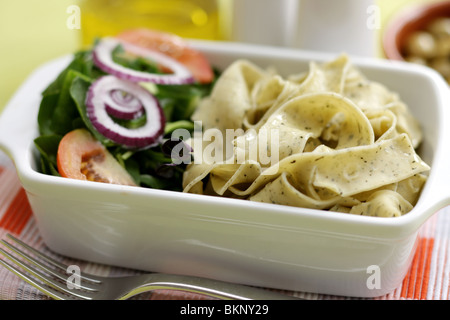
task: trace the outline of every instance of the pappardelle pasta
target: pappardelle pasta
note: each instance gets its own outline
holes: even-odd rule
[[[201,122],[203,130],[213,129],[223,133],[227,130],[241,130],[242,134],[233,138],[230,144],[222,143],[223,148],[231,146],[224,153],[223,158],[212,161],[195,161],[187,166],[183,179],[183,192],[236,198],[283,205],[326,210],[361,215],[387,217],[396,217],[408,213],[417,202],[430,168],[415,151],[422,141],[422,132],[418,122],[398,95],[379,83],[369,80],[354,66],[346,55],[342,55],[333,60],[323,63],[311,62],[308,71],[283,77],[274,70],[261,68],[246,60],[236,61],[223,72],[209,96],[203,100],[192,117],[193,121]],[[264,147],[271,161],[263,161],[259,154],[255,157],[245,156],[238,161],[240,154],[249,155],[252,142]],[[196,157],[203,157],[205,153],[194,148]],[[269,144],[267,139],[276,140],[276,144]],[[203,141],[203,152],[209,145]],[[202,139],[194,137],[190,144],[195,145],[195,139]]]

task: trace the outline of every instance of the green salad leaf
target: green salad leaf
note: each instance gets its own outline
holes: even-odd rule
[[[91,50],[85,50],[76,53],[70,63],[42,93],[42,98],[39,108],[37,121],[40,135],[34,140],[35,145],[40,154],[41,173],[53,175],[59,175],[56,161],[59,142],[66,133],[78,128],[85,128],[90,131],[97,140],[104,144],[121,165],[126,168],[138,185],[145,187],[180,191],[184,165],[173,165],[172,160],[163,151],[161,145],[145,150],[129,150],[115,144],[97,131],[89,120],[86,111],[86,95],[92,83],[105,73],[94,65]],[[198,103],[202,98],[209,94],[214,84],[214,82],[209,84],[169,85],[141,84],[158,99],[166,117],[165,139],[170,139],[170,134],[176,129],[182,128],[192,131],[194,127],[190,118]],[[113,51],[113,58],[116,62],[139,71],[157,72],[157,66],[142,58],[126,56],[122,48],[118,47]],[[119,123],[125,126],[139,126],[139,122]]]

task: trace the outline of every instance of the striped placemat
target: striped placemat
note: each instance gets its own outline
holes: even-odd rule
[[[383,300],[403,300],[407,299],[422,300],[449,300],[450,262],[450,247],[448,242],[450,237],[450,216],[447,208],[435,214],[420,230],[418,248],[409,271],[400,286],[390,294],[374,299]],[[0,238],[4,238],[6,233],[10,233],[36,248],[67,264],[76,264],[84,271],[104,276],[138,274],[138,271],[103,265],[82,261],[76,261],[70,258],[60,256],[50,251],[45,246],[40,235],[24,190],[21,186],[13,164],[7,156],[0,151]],[[0,300],[48,300],[49,298],[2,266],[0,266]],[[200,295],[166,290],[162,290],[151,293],[140,294],[132,299],[175,300],[200,300],[208,298]],[[299,292],[294,292],[293,295],[310,300],[349,299],[345,297]]]

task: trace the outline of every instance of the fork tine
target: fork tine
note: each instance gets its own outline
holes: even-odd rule
[[[86,297],[70,290],[54,280],[43,274],[37,270],[23,263],[19,260],[7,252],[0,248],[0,253],[7,258],[23,269],[27,271],[30,275],[39,280],[43,282],[51,288],[53,289],[50,296],[54,297],[59,290],[59,294],[57,295],[58,299],[66,300],[68,297],[63,295],[63,292],[70,294],[73,298],[86,299]],[[30,284],[34,286],[40,290],[44,289],[43,286],[25,274],[4,261],[0,259],[1,263],[7,268],[11,271]],[[45,292],[50,291],[47,286],[44,291]]]
[[[0,243],[11,250],[30,263],[41,269],[41,270],[65,283],[67,283],[69,276],[67,273],[61,273],[64,272],[68,269],[60,270],[62,271],[52,269],[48,267],[42,263],[24,252],[13,246],[6,241],[0,240]],[[97,291],[95,288],[84,286],[80,284],[80,289],[91,291]],[[0,249],[0,252],[5,252]],[[47,259],[51,259],[48,256]],[[9,254],[9,258],[11,258],[10,256]],[[20,266],[24,268],[24,266]]]
[[[43,260],[61,270],[65,272],[66,272],[68,266],[61,263],[60,262],[53,259],[37,250],[10,234],[6,234],[6,235],[10,240],[26,249],[33,254]],[[80,272],[80,278],[87,281],[95,283],[101,283],[101,280],[95,276]]]
[[[10,244],[2,240],[0,242],[20,257],[39,268],[40,270],[24,263],[19,259],[4,250],[0,248],[0,253],[21,268],[25,270],[34,277],[38,279],[54,289],[58,290],[81,299],[92,299],[96,295],[97,291],[96,289],[85,286],[81,286],[81,282],[79,287],[69,288],[67,280],[68,276],[55,272],[37,260],[28,255],[19,249]],[[60,281],[55,280],[52,276],[58,278]],[[45,274],[41,271],[47,272],[49,274]]]
[[[54,299],[59,300],[80,300],[70,296],[65,295],[61,292],[54,289],[44,284],[37,281],[33,278],[20,271],[5,261],[0,258],[0,264],[19,277],[48,296]]]
[[[91,300],[95,292],[82,291],[80,288],[69,289],[66,283],[57,281],[49,276],[44,274],[31,266],[25,264],[17,258],[0,248],[0,253],[5,257],[9,259],[21,268],[27,271],[31,275],[37,279],[43,282],[54,289],[77,298]],[[20,257],[21,255],[20,251],[14,250]]]

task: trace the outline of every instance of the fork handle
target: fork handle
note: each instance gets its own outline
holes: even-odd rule
[[[197,277],[154,273],[152,274],[143,275],[144,279],[140,279],[145,283],[125,295],[120,299],[127,299],[140,293],[163,289],[183,291],[205,295],[224,300],[301,300],[301,298],[294,297],[265,289],[219,281],[210,279]]]

